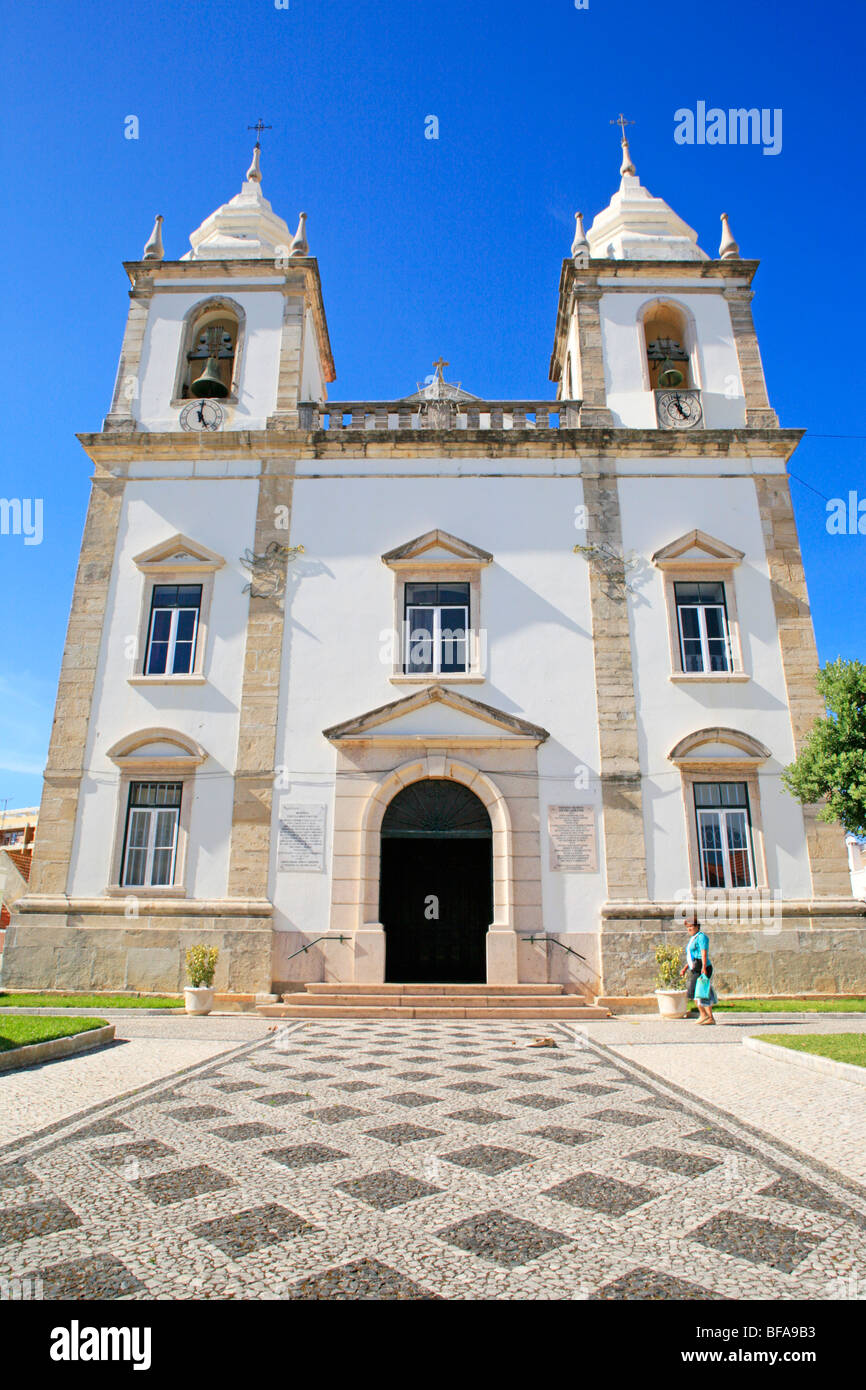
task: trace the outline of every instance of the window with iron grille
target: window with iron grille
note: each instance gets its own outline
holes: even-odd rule
[[[130,785],[123,853],[122,885],[130,887],[170,886],[174,881],[182,784],[165,782],[134,782]]]
[[[694,782],[694,798],[702,882],[705,887],[722,889],[749,888],[755,885],[754,859],[748,789],[746,783],[704,783]]]

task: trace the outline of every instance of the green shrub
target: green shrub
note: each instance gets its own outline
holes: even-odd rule
[[[189,982],[192,987],[212,987],[216,965],[219,953],[218,948],[198,944],[189,948],[186,954],[186,963]]]
[[[682,966],[682,948],[669,945],[661,944],[656,947],[655,957],[658,968],[656,983],[656,989],[665,990],[683,988],[680,973]]]

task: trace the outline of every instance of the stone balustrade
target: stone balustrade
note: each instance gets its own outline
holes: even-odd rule
[[[427,402],[405,401],[327,402],[324,406],[317,403],[299,403],[300,427],[305,430],[353,431],[433,429],[462,430],[497,430],[569,429],[578,427],[581,401],[484,401],[470,402],[433,399]]]

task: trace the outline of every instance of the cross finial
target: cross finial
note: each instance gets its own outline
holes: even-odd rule
[[[444,369],[451,364],[440,356],[439,360],[434,362],[433,365],[436,370],[438,379],[444,381]]]
[[[630,175],[635,175],[636,171],[631,159],[626,131],[626,126],[634,124],[634,120],[626,118],[622,112],[618,117],[610,120],[610,124],[617,124],[621,130],[621,142],[623,157],[620,172],[621,176]]]
[[[256,123],[247,127],[248,130],[255,130],[257,137],[256,145],[260,145],[260,141],[261,133],[265,130],[269,130],[273,128],[271,125],[266,125],[260,117]]]

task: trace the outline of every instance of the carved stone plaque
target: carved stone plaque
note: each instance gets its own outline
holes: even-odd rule
[[[591,873],[598,872],[598,863],[595,807],[588,805],[556,806],[550,805],[548,809],[548,829],[550,848],[550,869],[559,871]]]
[[[293,802],[281,797],[279,804],[279,823],[277,857],[277,872],[323,871],[324,867],[326,806]]]

